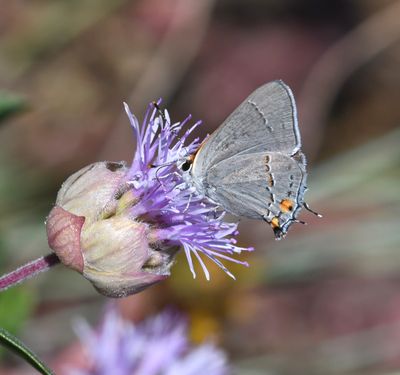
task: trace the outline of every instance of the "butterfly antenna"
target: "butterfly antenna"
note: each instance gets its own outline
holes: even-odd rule
[[[165,112],[164,112],[156,101],[153,101],[152,104],[162,118],[164,122],[167,122],[166,115],[165,117]],[[181,136],[180,138],[175,130],[171,130],[171,132],[175,134],[176,138],[180,141],[181,141]],[[190,154],[185,146],[182,147],[185,149],[187,155],[189,155]]]
[[[161,169],[162,168],[175,163],[177,161],[172,161],[172,162],[161,164],[162,165],[149,164],[149,168],[157,168],[156,173],[155,171],[155,176],[159,184],[164,187],[164,186],[161,181],[161,178],[163,177],[159,177],[159,173]]]
[[[153,101],[152,103],[154,107],[162,118],[165,123],[166,121],[166,117],[164,112],[156,101]]]
[[[322,214],[319,213],[311,209],[307,203],[305,202],[304,201],[303,206],[304,208],[315,215],[316,216],[320,218],[324,217],[322,215]]]
[[[155,178],[156,176],[157,181],[162,187],[165,191],[163,183],[161,181],[161,177],[158,176],[158,174],[162,167],[163,169],[164,165],[161,166],[159,166],[156,171],[155,174]]]

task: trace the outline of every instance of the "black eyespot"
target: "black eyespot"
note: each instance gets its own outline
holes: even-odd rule
[[[185,161],[182,165],[181,167],[182,171],[186,172],[187,171],[189,170],[192,164],[190,161]]]

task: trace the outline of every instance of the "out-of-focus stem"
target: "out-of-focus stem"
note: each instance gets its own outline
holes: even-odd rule
[[[57,264],[61,262],[55,253],[51,253],[28,263],[5,275],[0,278],[0,292],[18,284],[42,272],[47,270]]]

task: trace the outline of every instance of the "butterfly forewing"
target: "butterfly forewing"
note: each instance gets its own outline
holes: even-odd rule
[[[290,156],[299,150],[301,143],[297,122],[295,102],[290,88],[281,81],[273,81],[262,86],[253,92],[224,122],[206,141],[201,150],[196,157],[193,169],[193,175],[203,175],[211,167],[221,161],[238,154],[245,154],[261,152],[281,152]]]

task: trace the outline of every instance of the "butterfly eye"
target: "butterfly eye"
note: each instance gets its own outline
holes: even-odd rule
[[[187,160],[187,161],[184,162],[181,167],[182,171],[186,172],[187,171],[191,168],[192,162]]]

